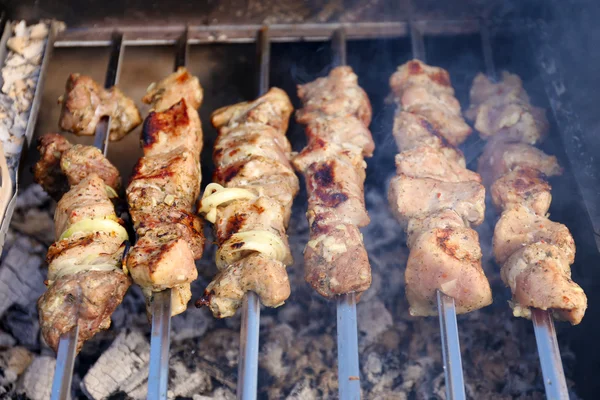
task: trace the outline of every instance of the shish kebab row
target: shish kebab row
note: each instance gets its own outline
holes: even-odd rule
[[[295,155],[285,135],[293,108],[287,95],[276,87],[256,100],[215,110],[211,121],[219,133],[213,154],[217,172],[196,206],[200,191],[202,132],[197,110],[202,100],[202,87],[183,67],[149,89],[143,101],[153,106],[141,132],[144,156],[140,159],[125,193],[138,240],[126,255],[124,241],[131,240],[113,205],[122,186],[118,170],[92,146],[72,145],[59,134],[47,134],[40,139],[41,159],[35,167],[35,179],[58,201],[55,217],[57,242],[48,249],[48,290],[38,301],[43,337],[56,350],[59,336],[79,324],[79,345],[110,324],[110,317],[133,280],[150,300],[152,292],[172,289],[172,316],[184,311],[191,297],[190,284],[198,276],[194,261],[201,257],[204,243],[202,223],[195,210],[214,225],[219,271],[196,304],[208,306],[217,318],[233,316],[247,291],[256,292],[264,305],[277,308],[287,300],[291,290],[285,267],[293,263],[285,232],[299,183],[292,167],[305,175],[309,201],[307,216],[311,234],[304,253],[306,282],[326,298],[369,289],[371,278],[370,265],[359,228],[369,223],[364,201],[365,157],[371,156],[375,147],[368,126],[372,117],[369,100],[350,67],[337,67],[327,76],[297,88],[304,107],[295,116],[306,127],[308,146]],[[574,260],[574,244],[567,228],[546,218],[551,191],[543,176],[560,173],[556,160],[528,144],[537,142],[545,129],[543,111],[531,106],[518,77],[507,74],[499,85],[477,76],[471,94],[472,105],[467,114],[483,137],[492,136],[480,161],[480,175],[466,169],[464,157],[457,147],[472,131],[464,121],[447,72],[415,60],[400,66],[389,82],[398,105],[393,133],[401,152],[396,158],[397,176],[390,183],[389,197],[391,209],[406,230],[410,254],[406,269],[406,285],[411,314],[418,316],[434,315],[437,289],[454,298],[460,314],[491,304],[491,289],[481,266],[479,235],[472,228],[484,220],[485,190],[481,182],[495,181],[491,188],[493,202],[504,211],[496,227],[493,248],[505,282],[512,290],[514,315],[530,317],[529,308],[549,309],[574,324],[579,323],[587,306],[584,291],[570,280],[569,266]],[[118,140],[142,122],[134,102],[115,88],[104,90],[88,77],[72,74],[62,100],[61,129],[80,134],[91,134],[103,114],[119,121],[111,126],[111,139]]]

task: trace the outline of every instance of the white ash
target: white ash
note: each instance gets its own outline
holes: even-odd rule
[[[16,391],[18,394],[25,395],[28,399],[35,400],[46,400],[50,398],[50,394],[56,363],[54,356],[41,356],[35,358],[31,364],[20,378],[17,387]]]
[[[11,173],[13,180],[15,172],[25,140],[25,136],[29,114],[40,72],[44,48],[48,34],[48,25],[42,22],[28,27],[24,20],[13,24],[12,28],[13,34],[8,40],[7,44],[8,52],[4,65],[1,72],[2,78],[2,84],[0,96],[0,137]]]

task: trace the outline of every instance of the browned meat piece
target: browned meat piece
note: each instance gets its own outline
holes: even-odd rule
[[[298,97],[303,101],[303,108],[297,112],[296,118],[299,123],[308,124],[320,118],[339,117],[347,117],[352,116],[358,118],[366,128],[370,125],[372,114],[371,105],[366,93],[358,84],[358,78],[350,66],[342,66],[333,69],[328,76],[303,85],[298,85]]]
[[[510,288],[513,295],[513,301],[511,305],[515,316],[530,317],[532,307],[544,310],[552,310],[556,317],[576,325],[581,321],[587,307],[587,299],[582,288],[571,280],[571,273],[568,261],[563,257],[563,253],[557,246],[547,243],[539,242],[525,246],[513,254],[502,267],[501,274],[503,280]]]
[[[454,299],[457,313],[466,313],[486,306],[492,303],[491,290],[481,266],[481,253],[478,234],[474,230],[464,227],[449,227],[447,228],[436,228],[423,232],[414,240],[410,253],[405,272],[406,286],[406,295],[410,305],[410,313],[414,316],[424,316],[437,315],[436,298],[437,289]]]
[[[542,151],[528,144],[515,142],[499,138],[496,140],[491,140],[487,143],[483,153],[479,159],[478,166],[478,171],[482,177],[484,182],[487,186],[517,167],[533,169],[537,170],[547,176],[553,176],[562,174],[562,169],[558,164],[556,157],[547,155]]]
[[[223,107],[215,111],[211,116],[211,121],[213,126],[218,129],[220,134],[224,134],[242,124],[255,124],[266,125],[274,128],[284,136],[287,130],[290,116],[293,110],[293,107],[289,98],[285,92],[278,88],[271,88],[266,94],[253,101],[239,103],[234,105]]]
[[[401,174],[415,178],[429,178],[449,182],[468,182],[466,181],[480,182],[481,178],[478,174],[465,168],[453,160],[446,157],[443,152],[436,148],[425,145],[398,153],[395,158],[397,174]]]
[[[305,273],[305,279],[320,295],[329,298],[351,292],[362,293],[371,286],[371,271],[367,253],[363,243],[362,236],[357,226],[339,221],[335,221],[335,215],[314,214],[309,210],[308,217],[311,228],[310,239],[304,251]],[[320,221],[321,218],[327,222]]]
[[[151,104],[154,109],[145,120],[142,135],[144,155],[135,166],[131,181],[127,189],[127,199],[138,238],[127,259],[127,266],[135,283],[141,286],[149,308],[153,293],[171,288],[171,316],[184,312],[191,297],[190,283],[197,278],[195,260],[201,258],[204,244],[201,221],[192,214],[200,189],[201,178],[200,159],[203,138],[199,116],[196,110],[202,101],[202,90],[197,79],[189,74],[185,69],[181,69],[150,88],[143,101]]]
[[[191,107],[196,111],[200,106],[203,99],[203,90],[199,82],[198,78],[190,74],[185,67],[179,67],[177,71],[171,74],[159,82],[151,84],[142,100],[145,104],[150,104],[153,110],[160,112],[168,109],[175,104],[179,103],[183,99]]]
[[[35,165],[33,170],[35,182],[41,185],[47,193],[57,201],[69,190],[69,184],[66,177],[62,171],[60,165],[60,161],[64,152],[72,146],[64,137],[56,133],[48,133],[39,138],[37,148],[40,154],[40,159]]]
[[[358,84],[358,78],[349,66],[334,68],[327,76],[298,87],[298,95],[303,103],[303,108],[297,112],[297,122],[305,124],[309,143],[293,160],[294,167],[305,176],[308,195],[308,217],[310,229],[310,239],[304,251],[305,269],[305,280],[321,295],[328,298],[354,292],[359,294],[369,288],[371,283],[371,272],[368,257],[359,229],[370,222],[365,206],[364,185],[366,164],[363,157],[373,155],[374,143],[368,127],[372,117],[371,105],[365,92]]]
[[[283,90],[274,88],[256,100],[221,108],[212,114],[212,123],[219,132],[214,149],[213,158],[217,167],[214,177],[215,183],[211,183],[207,188],[198,207],[208,220],[213,222],[219,248],[216,255],[216,265],[221,271],[207,287],[204,297],[197,302],[198,306],[208,306],[217,318],[231,317],[240,306],[244,294],[249,291],[256,292],[264,306],[278,307],[290,296],[290,288],[285,266],[293,263],[285,231],[289,218],[293,199],[298,190],[298,181],[289,162],[291,147],[285,135],[292,110],[291,102]]]
[[[197,306],[208,306],[215,317],[222,318],[233,316],[242,303],[245,293],[251,291],[258,295],[262,304],[268,307],[278,307],[284,304],[291,292],[288,276],[284,264],[258,253],[253,253],[248,256],[233,263],[219,273],[208,286],[203,297],[196,302]]]
[[[77,351],[81,350],[82,345],[99,331],[109,328],[111,322],[110,317],[116,308],[121,302],[131,282],[129,277],[119,269],[111,271],[90,271],[66,276],[56,281],[42,296],[38,301],[40,327],[46,343],[57,352],[60,336],[79,325],[79,333],[77,347]]]
[[[451,84],[450,77],[447,71],[441,68],[427,65],[421,61],[414,59],[398,67],[397,71],[391,76],[389,84],[394,94],[397,98],[401,98],[405,90],[411,86],[415,86],[427,88],[430,93],[434,93],[454,95],[454,90]]]
[[[481,184],[472,181],[466,182],[445,182],[429,178],[412,178],[401,174],[391,179],[388,195],[388,199],[393,213],[403,226],[406,226],[411,218],[422,218],[446,209],[453,209],[462,217],[465,222],[473,226],[480,225],[484,221],[485,201],[485,189]]]
[[[71,74],[67,80],[65,92],[62,98],[62,110],[59,124],[62,129],[80,135],[94,135],[97,124],[104,115],[112,118],[110,130],[110,140],[119,140],[142,122],[141,116],[133,100],[127,97],[116,87],[105,89],[99,86],[91,77],[78,74]]]
[[[360,227],[368,225],[370,220],[365,207],[363,182],[364,182],[366,165],[360,153],[344,150],[341,146],[334,144],[327,144],[321,141],[315,140],[300,153],[293,161],[295,167],[305,175],[309,202],[309,210],[314,210],[317,214],[325,213],[329,210],[335,213],[337,219],[342,222],[356,225]]]
[[[437,149],[443,153],[445,157],[462,167],[465,168],[466,164],[464,157],[461,151],[448,143],[448,142],[434,126],[429,120],[422,116],[404,111],[400,111],[396,113],[394,120],[393,133],[397,145],[401,152],[420,147],[426,146]]]
[[[150,112],[144,122],[142,134],[142,143],[145,156],[149,156],[161,154],[180,149],[185,149],[198,156],[202,150],[203,144],[203,138],[200,119],[196,110],[187,105],[186,100],[182,100],[161,112],[154,111]]]
[[[119,172],[98,149],[92,146],[78,145],[71,145],[62,135],[50,133],[40,137],[38,147],[41,157],[34,167],[34,180],[43,186],[44,190],[58,200],[67,192],[70,186],[75,186],[89,175],[93,173],[98,175],[106,184],[116,191],[120,190],[121,180]]]
[[[530,105],[529,99],[522,86],[522,82],[518,76],[510,74],[505,71],[501,82],[494,84],[484,74],[478,74],[474,80],[471,92],[471,106],[466,113],[467,117],[475,122],[475,127],[483,138],[488,138],[494,135],[500,135],[529,144],[534,144],[540,142],[546,134],[549,127],[544,110]]]
[[[551,188],[544,175],[536,169],[516,167],[493,183],[490,190],[493,203],[500,212],[517,206],[522,205],[534,211],[537,215],[544,216],[548,211],[552,199],[551,192]]]
[[[437,315],[437,290],[455,299],[457,313],[466,313],[489,305],[492,301],[490,287],[481,265],[481,253],[478,234],[469,227],[483,223],[485,208],[485,191],[479,175],[466,169],[464,155],[455,147],[463,142],[472,131],[462,118],[460,105],[455,97],[448,74],[444,69],[428,66],[416,59],[399,67],[389,82],[399,107],[394,120],[393,134],[401,153],[396,156],[397,176],[390,181],[388,199],[393,213],[406,230],[410,253],[405,274],[407,298],[409,302],[411,315],[420,316]]]
[[[375,146],[371,133],[368,129],[357,117],[351,116],[344,116],[342,117],[318,118],[309,122],[306,128],[306,133],[309,139],[309,142],[318,139],[322,140],[329,143],[342,143],[347,147],[351,148],[355,147],[362,153],[363,157],[372,157]]]
[[[63,153],[60,163],[62,171],[66,175],[71,186],[76,185],[91,174],[95,173],[102,179],[104,183],[117,192],[121,186],[121,178],[119,172],[102,153],[100,150],[93,146],[75,145]]]
[[[495,226],[493,243],[494,245],[494,253],[497,263],[501,265],[513,254],[524,246],[538,242],[551,244],[555,246],[557,250],[561,252],[562,258],[570,264],[574,263],[575,255],[575,243],[568,229],[565,225],[551,221],[544,216],[540,216],[535,214],[525,206],[515,206],[514,208],[504,211],[501,217]]]
[[[163,203],[184,210],[192,210],[200,190],[200,168],[197,155],[187,151],[175,150],[171,152],[142,157],[135,166],[130,185],[127,190],[127,197],[133,219],[136,224],[141,221],[136,215],[138,211],[144,212],[159,204]]]

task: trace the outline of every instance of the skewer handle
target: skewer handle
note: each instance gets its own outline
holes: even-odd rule
[[[547,399],[552,400],[560,400],[569,399],[568,391],[554,325],[552,316],[550,312],[544,310],[532,309],[532,319],[544,382]]]
[[[72,379],[77,343],[78,333],[79,329],[77,324],[72,330],[65,334],[61,335],[58,349],[57,358],[51,393],[51,400],[65,400],[69,398],[70,394]]]
[[[441,332],[442,348],[446,388],[446,399],[462,400],[466,398],[465,394],[463,373],[456,313],[455,302],[453,298],[446,295],[437,290],[437,302],[439,319]]]

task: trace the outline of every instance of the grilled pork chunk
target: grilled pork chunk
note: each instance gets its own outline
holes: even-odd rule
[[[475,123],[475,127],[484,139],[497,135],[501,135],[514,140],[532,145],[541,142],[547,133],[549,125],[543,109],[532,106],[526,93],[523,88],[521,79],[516,75],[503,71],[501,83],[493,83],[483,74],[478,74],[474,80],[470,93],[471,105],[464,115]]]
[[[202,99],[202,90],[197,79],[191,76],[184,68],[180,69],[157,84],[152,85],[143,100],[151,104],[154,109],[145,120],[142,135],[144,155],[137,164],[126,192],[131,215],[138,238],[127,259],[127,266],[135,283],[141,286],[149,305],[154,292],[171,289],[172,301],[171,316],[184,312],[191,297],[190,283],[198,277],[195,261],[202,256],[204,241],[201,222],[192,212],[200,190],[201,175],[200,166],[200,155],[203,143],[200,119],[196,110]]]
[[[102,117],[107,116],[111,117],[110,140],[115,141],[121,139],[142,122],[141,116],[135,102],[126,96],[117,88],[104,89],[89,76],[77,74],[71,74],[66,82],[65,94],[61,97],[62,109],[59,124],[60,128],[78,135],[94,135],[96,127]]]
[[[142,99],[143,103],[150,104],[153,110],[159,112],[167,110],[179,102],[183,98],[188,106],[195,110],[199,108],[203,99],[203,90],[199,82],[198,78],[190,74],[185,67],[179,67],[175,73],[169,75],[164,79],[156,83],[151,84],[146,94]]]
[[[297,121],[305,125],[309,143],[293,160],[294,167],[305,176],[308,195],[308,209],[307,216],[310,226],[310,239],[304,251],[305,279],[318,293],[327,298],[353,292],[360,293],[368,289],[371,283],[371,272],[368,257],[359,228],[368,224],[370,220],[365,207],[364,186],[366,164],[363,157],[373,155],[374,143],[368,127],[372,116],[371,105],[365,92],[358,84],[358,78],[349,66],[334,68],[327,76],[298,87],[298,94],[304,107],[296,113]]]
[[[492,201],[502,214],[495,228],[493,241],[494,253],[497,263],[501,265],[501,277],[513,294],[511,305],[515,316],[531,318],[531,308],[553,311],[555,317],[577,324],[581,321],[587,306],[587,299],[582,289],[572,281],[570,266],[575,260],[575,244],[567,226],[548,220],[547,213],[552,199],[550,186],[545,177],[562,174],[562,170],[555,158],[530,145],[542,140],[547,130],[547,122],[543,110],[530,105],[529,98],[523,89],[521,80],[515,75],[504,72],[502,82],[494,84],[481,74],[475,78],[471,92],[471,106],[466,115],[475,120],[475,125],[483,138],[490,138],[479,161],[478,169],[487,185],[491,185]]]
[[[240,306],[245,292],[252,291],[258,295],[263,305],[270,307],[279,307],[290,296],[290,285],[285,267],[293,263],[287,240],[286,229],[293,199],[298,191],[298,181],[289,162],[291,147],[285,135],[292,108],[290,100],[282,90],[274,88],[254,101],[242,103],[222,108],[212,114],[212,123],[219,132],[214,148],[213,156],[217,169],[214,176],[215,182],[207,186],[199,205],[199,210],[214,226],[218,248],[216,259],[216,264],[220,271],[206,289],[203,297],[196,302],[197,306],[208,306],[216,318],[232,317]]]
[[[483,223],[485,208],[485,191],[479,175],[466,169],[464,156],[455,146],[463,142],[471,132],[461,116],[459,103],[454,96],[448,73],[440,68],[428,66],[414,59],[399,67],[397,72],[390,78],[390,84],[399,107],[394,120],[393,133],[401,153],[396,156],[397,176],[391,179],[388,195],[391,209],[398,220],[406,229],[410,253],[405,272],[407,298],[410,305],[410,314],[417,316],[437,315],[436,299],[438,290],[454,299],[458,313],[466,313],[489,305],[492,301],[490,287],[481,266],[481,253],[478,234],[470,227]]]
[[[91,173],[68,191],[58,203],[55,214],[55,221],[57,241],[48,249],[47,260],[49,266],[48,281],[48,289],[38,300],[39,317],[42,334],[47,343],[56,351],[60,336],[79,325],[79,334],[77,348],[80,349],[83,343],[102,329],[107,329],[110,325],[110,317],[123,298],[131,282],[121,265],[127,233],[120,220],[116,215],[110,198],[114,195],[98,174]]]

